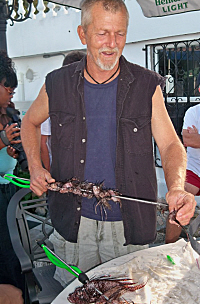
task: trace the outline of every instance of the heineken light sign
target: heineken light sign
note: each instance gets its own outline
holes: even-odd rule
[[[200,10],[200,0],[137,0],[142,9],[143,13],[146,17],[155,17],[164,16],[181,13],[198,10]]]

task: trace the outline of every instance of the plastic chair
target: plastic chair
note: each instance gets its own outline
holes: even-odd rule
[[[24,300],[25,304],[50,304],[63,289],[59,282],[54,279],[53,277],[55,270],[55,266],[50,263],[41,247],[37,244],[36,240],[42,240],[52,249],[52,245],[48,239],[49,235],[54,231],[49,217],[38,216],[35,212],[35,208],[43,206],[41,207],[47,206],[47,198],[41,198],[29,200],[22,200],[26,194],[30,193],[32,190],[24,188],[16,192],[10,201],[7,212],[7,217],[8,227],[13,247],[21,265],[22,272],[25,276],[25,298]],[[38,267],[39,264],[43,266]]]

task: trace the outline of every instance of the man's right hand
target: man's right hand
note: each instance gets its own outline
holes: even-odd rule
[[[41,166],[42,167],[35,167],[34,169],[30,169],[30,173],[31,179],[30,189],[38,196],[40,196],[45,192],[47,191],[47,184],[55,182],[55,179],[53,179],[49,172]]]

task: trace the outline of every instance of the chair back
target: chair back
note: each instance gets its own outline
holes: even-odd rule
[[[26,291],[25,304],[50,304],[54,299],[63,289],[59,282],[54,279],[55,266],[51,264],[41,246],[37,244],[37,241],[44,242],[49,248],[53,249],[53,246],[48,238],[53,231],[53,229],[50,218],[48,214],[47,197],[43,197],[32,199],[25,199],[26,195],[32,192],[30,189],[24,188],[16,192],[9,202],[7,213],[7,219],[8,227],[12,244],[21,266],[22,272],[25,276],[25,289]],[[36,208],[43,207],[46,211],[46,216],[41,216],[36,213]]]
[[[37,244],[37,240],[42,240],[48,243],[48,239],[49,235],[53,232],[53,228],[50,219],[49,215],[43,216],[36,214],[36,208],[40,207],[44,207],[48,211],[47,202],[47,197],[42,197],[34,199],[24,200],[24,197],[28,194],[32,192],[30,189],[19,189],[11,199],[8,207],[7,218],[8,223],[9,231],[11,231],[11,240],[13,244],[14,249],[17,255],[18,247],[16,243],[16,239],[22,245],[25,251],[31,259],[33,261],[46,257],[46,256],[42,248]],[[53,246],[49,243],[51,247]]]

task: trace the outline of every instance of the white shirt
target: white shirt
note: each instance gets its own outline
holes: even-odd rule
[[[48,137],[47,141],[48,153],[49,151],[50,165],[52,160],[51,147],[51,122],[49,117],[48,119],[44,121],[41,125],[41,135],[47,135]]]
[[[193,124],[197,129],[199,134],[200,134],[200,104],[197,105],[193,106],[188,109],[185,114],[183,126],[183,129],[187,129],[187,127],[192,127]],[[187,169],[193,171],[194,173],[200,177],[200,148],[197,148],[187,147]]]

